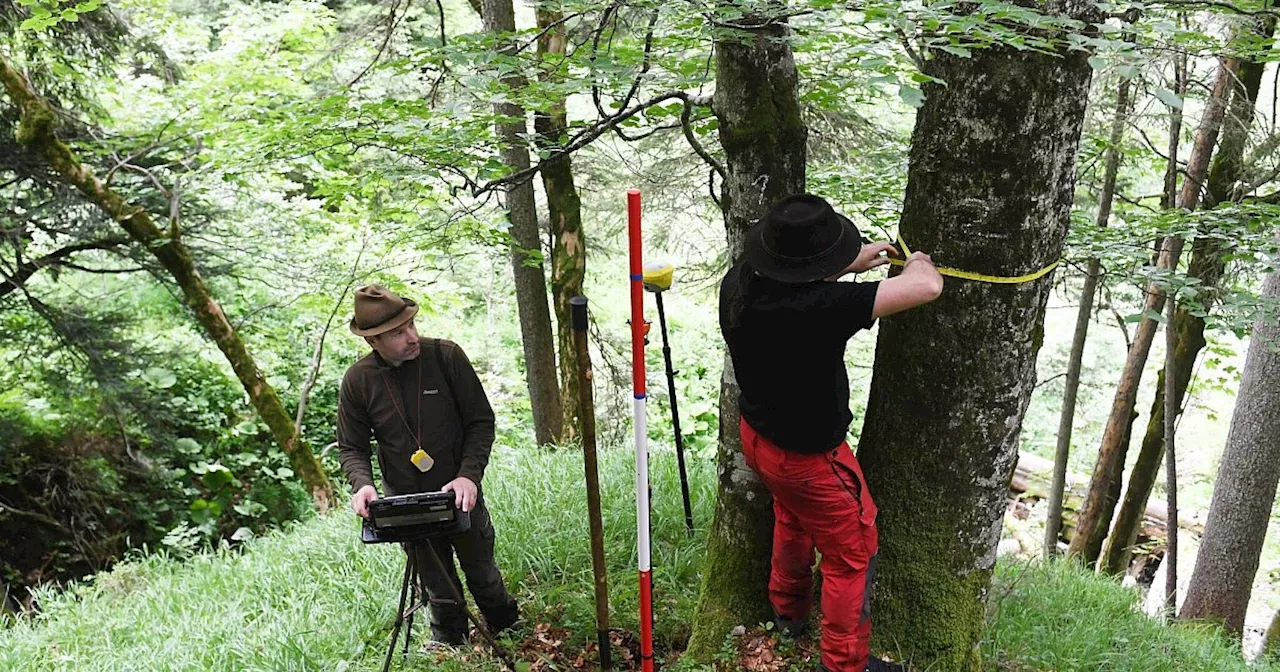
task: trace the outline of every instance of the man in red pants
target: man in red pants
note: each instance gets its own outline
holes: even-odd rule
[[[839,278],[887,264],[895,250],[889,242],[864,245],[856,227],[821,198],[806,194],[783,198],[747,235],[743,260],[730,269],[721,284],[720,321],[740,389],[741,433],[746,463],[759,474],[773,496],[776,516],[769,595],[780,626],[795,635],[806,622],[812,599],[812,570],[816,550],[822,554],[822,665],[831,672],[895,669],[870,656],[870,600],[878,546],[876,507],[845,437],[852,418],[844,356],[847,340],[882,317],[928,303],[941,295],[943,280],[927,255],[913,253],[899,274],[879,282],[836,282]]]

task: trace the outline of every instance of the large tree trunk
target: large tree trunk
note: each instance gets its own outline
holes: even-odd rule
[[[551,282],[556,318],[559,351],[560,397],[563,405],[561,441],[578,439],[580,416],[579,392],[580,380],[570,312],[570,299],[582,293],[587,261],[585,239],[582,229],[581,202],[575,186],[570,155],[566,155],[544,162],[540,170],[546,195],[552,240],[552,261]],[[550,81],[559,79],[566,48],[566,31],[559,11],[540,5],[536,12],[539,29],[544,31],[538,41],[538,52],[542,60],[543,76]],[[565,99],[561,97],[550,104],[547,110],[535,114],[535,129],[539,146],[550,150],[563,145],[567,122]]]
[[[1118,513],[1099,566],[1108,573],[1119,574],[1128,570],[1142,515],[1158,475],[1161,456],[1165,407],[1165,381],[1169,371],[1173,371],[1174,406],[1180,409],[1192,376],[1195,361],[1206,344],[1204,319],[1186,310],[1179,310],[1174,321],[1177,342],[1171,364],[1161,370],[1147,428]],[[1235,87],[1228,116],[1224,123],[1223,138],[1208,175],[1202,207],[1209,208],[1234,199],[1232,192],[1235,184],[1242,176],[1243,160],[1265,63],[1245,62],[1240,67],[1240,80]],[[1208,307],[1226,265],[1225,251],[1218,236],[1200,236],[1193,242],[1188,275],[1201,281],[1195,303]],[[1258,32],[1264,38],[1271,35],[1275,27],[1274,19],[1262,22]]]
[[[1035,386],[1035,366],[1052,279],[1048,276],[1022,285],[949,280],[939,301],[881,321],[873,378],[858,455],[879,508],[880,560],[873,608],[875,648],[899,652],[916,667],[944,672],[979,669],[978,645],[1022,420]],[[913,134],[901,231],[905,241],[947,266],[1007,277],[1030,272],[1057,261],[1063,250],[1076,177],[1075,162],[1092,72],[1084,52],[1040,54],[993,47],[963,58],[938,53],[927,71],[946,85],[929,85]]]
[[[505,204],[511,225],[511,257],[525,362],[525,369],[534,420],[536,441],[540,445],[558,442],[562,434],[561,400],[555,361],[555,340],[552,335],[546,278],[542,257],[533,182],[525,180],[509,186],[505,192]],[[528,133],[526,111],[517,104],[499,102],[494,107],[498,117],[497,130],[503,144],[500,154],[505,165],[515,174],[531,167],[525,137]],[[485,30],[494,35],[510,36],[515,30],[515,20],[512,0],[483,0],[481,13]],[[525,87],[526,79],[517,73],[504,77],[503,82],[510,90],[517,91]],[[502,53],[515,53],[519,48],[518,41],[507,39]]]
[[[1081,293],[1076,325],[1070,353],[1056,448],[1054,478],[1050,494],[1049,510],[1044,534],[1043,553],[1046,557],[1056,554],[1062,519],[1062,501],[1071,443],[1084,349],[1092,316],[1095,294],[1101,271],[1100,261],[1093,257],[1089,262]],[[1108,140],[1103,181],[1095,224],[1100,229],[1108,227],[1121,155],[1121,146],[1129,110],[1132,79],[1123,78],[1118,88],[1116,110]]]
[[[93,174],[55,134],[57,114],[50,104],[35,91],[25,77],[0,55],[0,80],[11,98],[20,109],[21,119],[16,136],[17,141],[41,157],[61,179],[81,192],[158,260],[181,288],[187,305],[207,334],[224,354],[260,417],[268,426],[275,440],[288,457],[295,472],[309,491],[317,508],[326,511],[333,494],[331,482],[307,444],[295,434],[294,422],[206,285],[174,224],[164,231],[156,225],[145,209],[128,203]]]
[[[1091,564],[1097,561],[1117,503],[1128,448],[1127,431],[1135,405],[1140,381],[1158,325],[1150,316],[1164,310],[1165,294],[1159,285],[1153,282],[1147,285],[1143,318],[1134,335],[1114,398],[1091,479],[1088,496],[1080,516],[1080,527],[1069,547],[1069,553]],[[1231,89],[1236,78],[1237,64],[1236,59],[1222,59],[1187,166],[1187,177],[1178,198],[1176,206],[1191,211],[1196,207]],[[1163,242],[1157,261],[1157,268],[1165,270],[1176,268],[1183,249],[1183,238],[1171,236]]]
[[[790,30],[784,18],[769,24],[766,16],[750,15],[739,20],[743,24],[762,24],[763,29],[726,33],[716,40],[717,84],[713,105],[719,124],[719,138],[725,152],[727,173],[722,196],[729,257],[735,260],[741,255],[744,236],[753,221],[763,216],[771,205],[784,196],[804,191],[807,129],[801,117],[795,63],[789,42]],[[739,434],[738,387],[729,361],[726,356],[720,396],[717,505],[708,538],[700,597],[688,654],[698,660],[708,659],[718,650],[731,627],[757,623],[771,616],[767,593],[773,525],[772,501],[766,488],[744,461]]]
[[[1247,355],[1228,438],[1207,519],[1205,532],[1180,618],[1221,620],[1229,631],[1237,635],[1241,633],[1280,476],[1280,351],[1280,320],[1272,311],[1259,319],[1254,328]],[[1271,301],[1280,300],[1280,271],[1270,273],[1263,286],[1262,296]]]

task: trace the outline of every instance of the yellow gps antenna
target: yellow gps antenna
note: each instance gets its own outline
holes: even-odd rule
[[[671,264],[659,261],[646,263],[643,268],[643,282],[645,290],[657,294],[672,288],[674,268]]]
[[[683,440],[679,422],[678,407],[674,381],[675,372],[673,368],[671,349],[669,344],[663,299],[663,293],[671,288],[673,283],[674,269],[673,265],[665,262],[657,261],[644,264],[642,276],[644,289],[654,294],[659,315],[663,344],[663,349],[677,455],[687,531],[693,533],[693,521],[683,446]]]

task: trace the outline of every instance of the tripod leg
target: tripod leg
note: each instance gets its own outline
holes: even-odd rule
[[[413,545],[410,545],[408,551],[409,563],[412,568],[410,578],[409,607],[402,655],[407,656],[412,636],[413,626],[416,609],[416,605],[421,603],[421,592],[420,569],[417,564]]]
[[[462,609],[484,639],[493,647],[495,652],[510,670],[514,671],[516,667],[508,652],[500,646],[484,624],[480,622],[468,606],[461,592],[452,580],[446,580],[452,593],[452,597]],[[428,555],[442,576],[448,577],[448,572],[432,545],[427,544]]]
[[[665,314],[661,293],[656,293],[656,299],[660,320],[660,325],[663,342],[663,350],[674,435],[685,516],[686,528],[689,533],[693,533],[693,521],[682,434],[679,421],[678,404],[674,379],[674,372],[671,349],[669,344]]]
[[[415,574],[412,553],[406,553],[406,562],[404,571],[397,615],[394,624],[390,643],[384,663],[382,672],[388,672],[403,622],[407,595],[411,577]],[[406,635],[406,646],[408,639]]]

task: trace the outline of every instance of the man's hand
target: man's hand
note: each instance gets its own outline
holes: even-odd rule
[[[910,255],[904,264],[903,269],[905,273],[906,268],[915,262],[922,261],[929,267],[933,267],[933,263],[929,254],[917,251]]]
[[[883,242],[863,245],[855,260],[846,268],[828,279],[834,281],[850,273],[860,273],[888,264],[891,256],[896,256],[897,251],[892,243]],[[886,252],[888,256],[880,256]]]
[[[474,507],[476,503],[478,495],[478,490],[477,485],[468,478],[460,476],[447,484],[442,489],[443,492],[455,492],[455,505],[465,512],[470,512]]]
[[[849,270],[855,273],[860,273],[888,264],[891,256],[896,256],[897,251],[893,244],[888,242],[880,242],[863,246],[854,262],[850,265]]]
[[[881,282],[878,288],[872,313],[873,318],[879,318],[894,314],[931,302],[940,296],[944,286],[942,277],[934,265],[929,255],[915,251],[905,262],[902,272]]]
[[[359,489],[353,496],[351,500],[351,507],[356,514],[363,518],[368,518],[368,503],[378,497],[376,489],[370,484]]]

